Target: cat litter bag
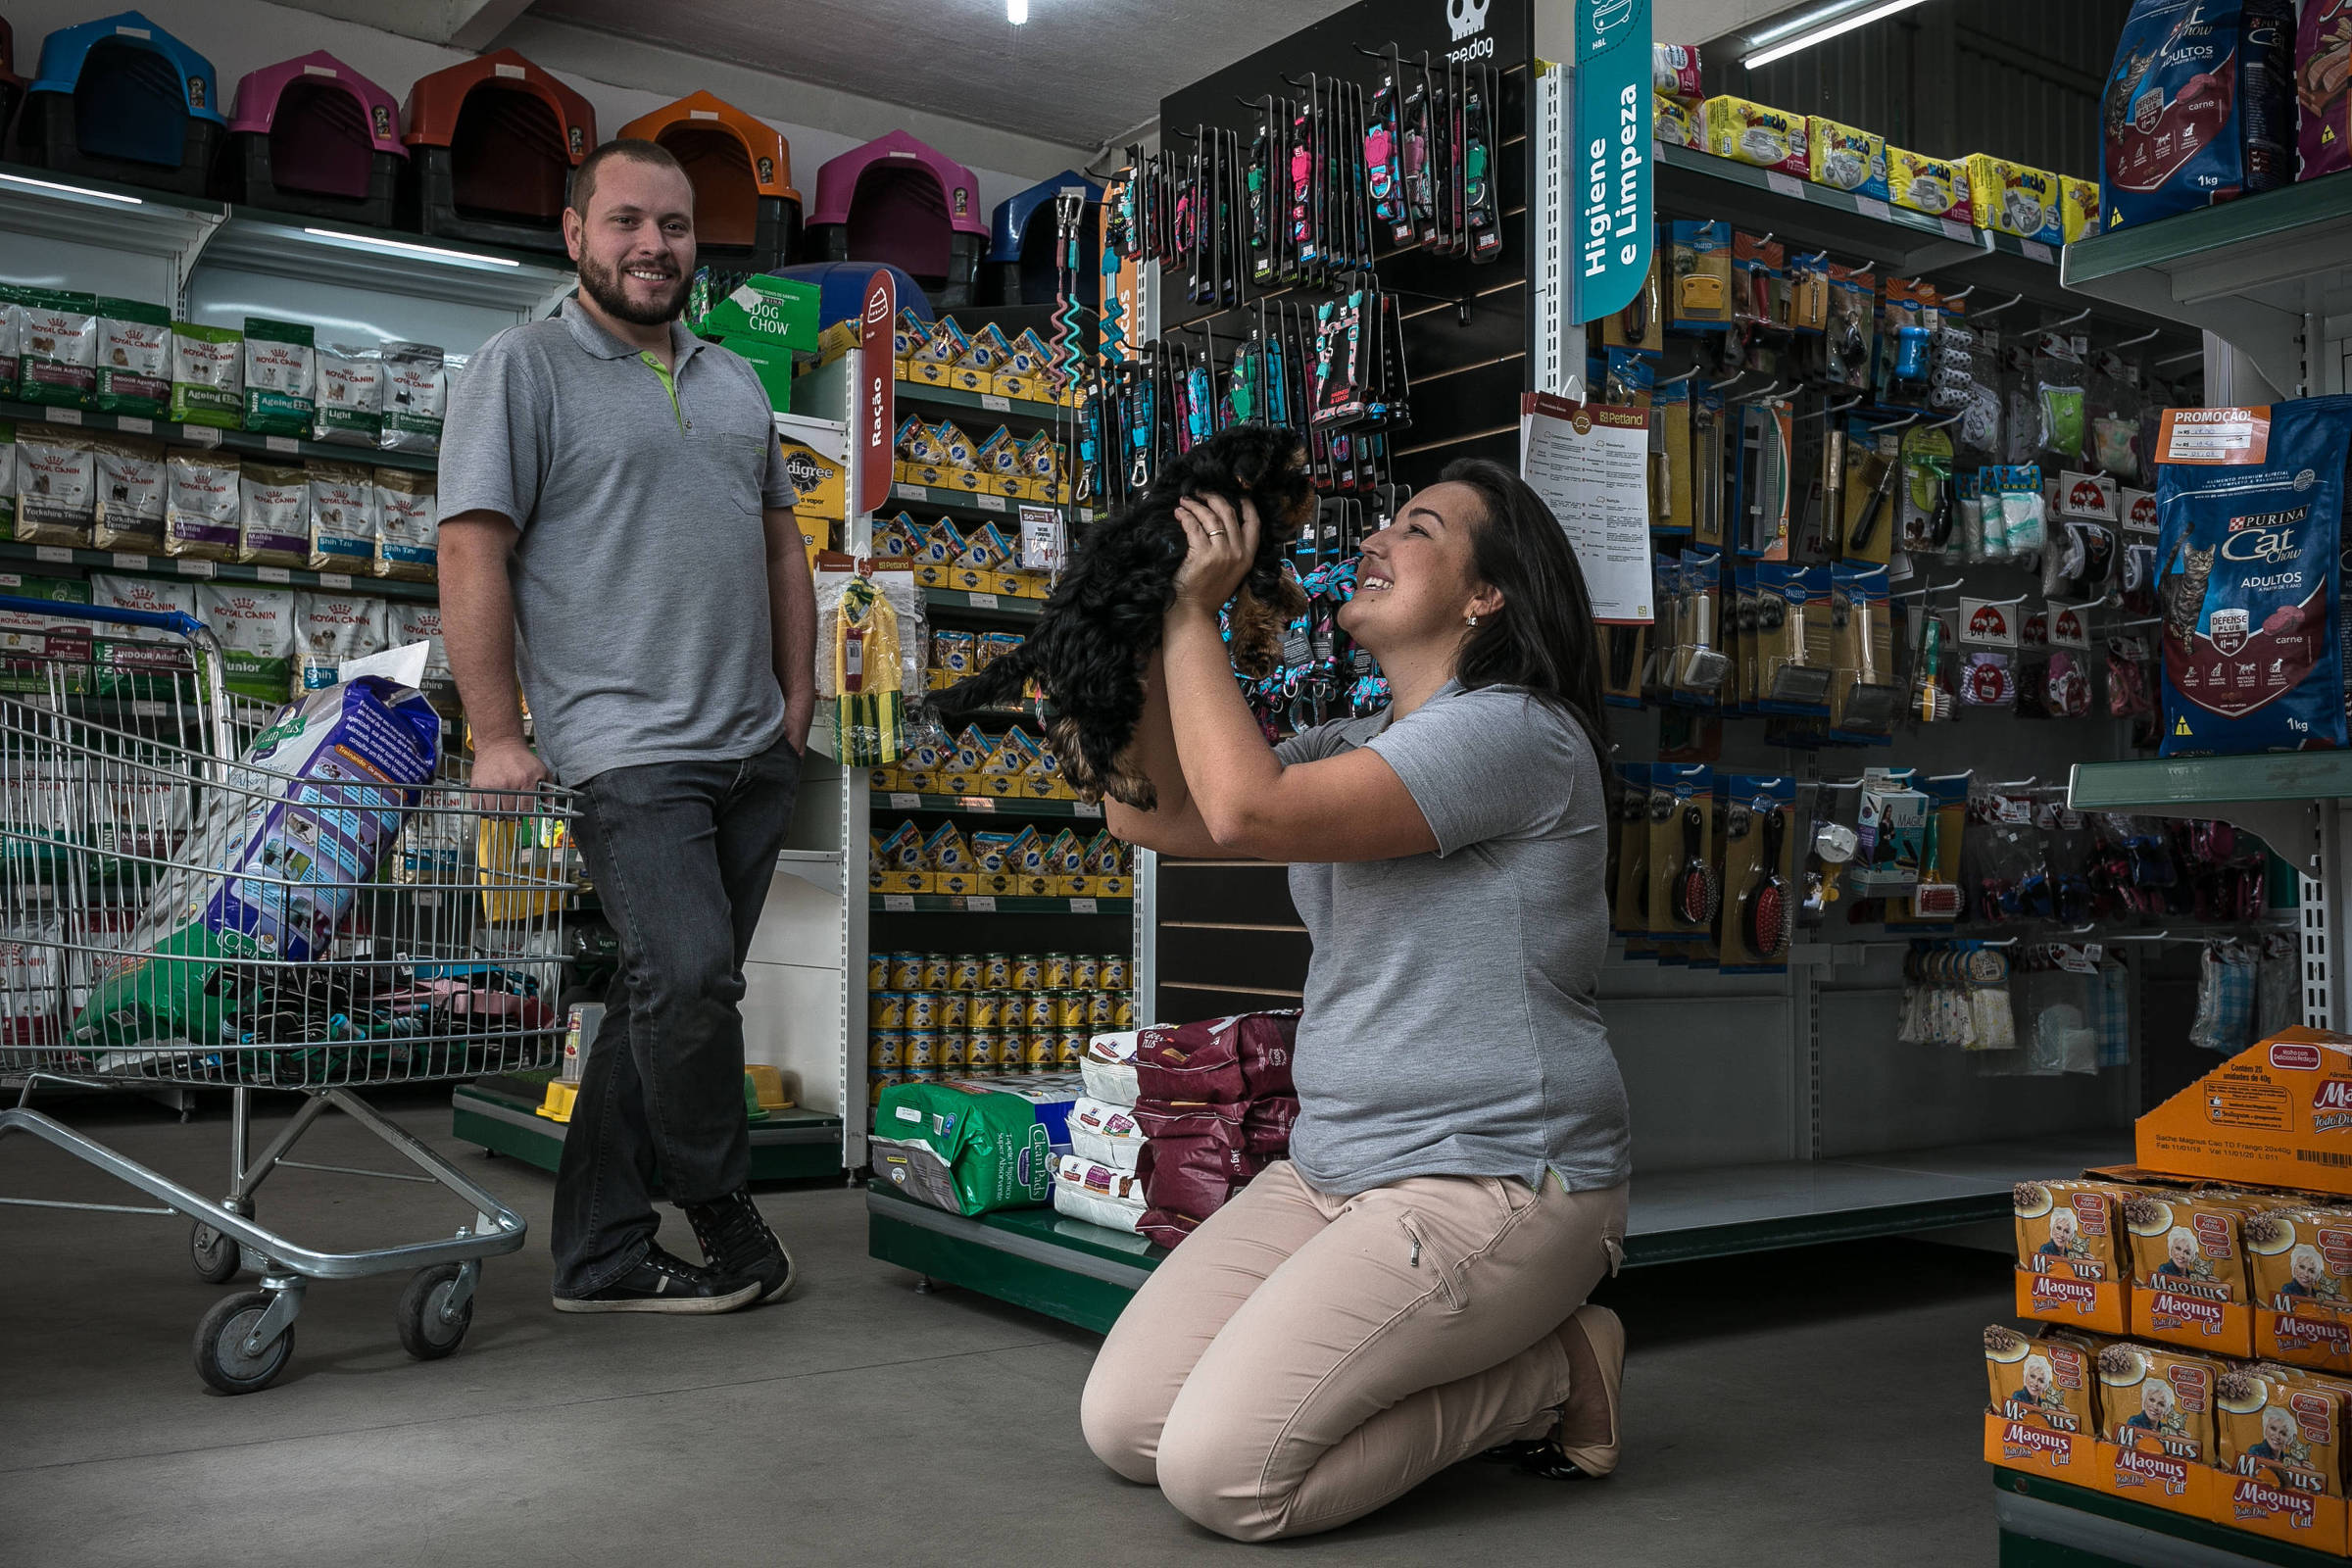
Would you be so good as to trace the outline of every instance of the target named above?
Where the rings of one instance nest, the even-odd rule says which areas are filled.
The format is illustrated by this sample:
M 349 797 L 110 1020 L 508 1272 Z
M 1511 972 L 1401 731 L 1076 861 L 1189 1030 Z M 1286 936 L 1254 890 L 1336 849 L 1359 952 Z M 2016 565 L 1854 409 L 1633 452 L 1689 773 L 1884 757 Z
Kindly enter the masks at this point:
M 212 867 L 192 885 L 176 878 L 142 920 L 140 929 L 165 933 L 146 952 L 101 980 L 74 1023 L 74 1038 L 83 1049 L 109 1049 L 155 1042 L 214 1042 L 235 1037 L 240 1022 L 230 1010 L 243 988 L 214 984 L 221 959 L 237 956 L 299 964 L 325 956 L 337 928 L 377 869 L 438 762 L 439 721 L 419 693 L 373 676 L 325 687 L 281 710 L 248 748 L 222 790 L 215 791 L 185 852 L 191 863 Z
M 2106 228 L 2135 224 L 2285 184 L 2294 177 L 2296 118 L 2293 64 L 2296 18 L 2293 0 L 2135 0 L 2120 36 L 2101 105 L 2101 208 Z
M 1005 1207 L 1045 1205 L 1050 1200 L 1054 1160 L 1049 1132 L 1029 1102 L 1015 1095 L 930 1083 L 886 1086 L 877 1104 L 870 1148 L 874 1172 L 910 1198 L 949 1212 L 971 1215 Z
M 2340 572 L 2346 461 L 2352 450 L 2352 398 L 2327 397 L 2276 404 L 2267 410 L 2168 410 L 2158 450 L 2159 600 L 2162 611 L 2163 756 L 2171 757 L 2342 748 L 2347 744 L 2344 679 L 2347 662 Z

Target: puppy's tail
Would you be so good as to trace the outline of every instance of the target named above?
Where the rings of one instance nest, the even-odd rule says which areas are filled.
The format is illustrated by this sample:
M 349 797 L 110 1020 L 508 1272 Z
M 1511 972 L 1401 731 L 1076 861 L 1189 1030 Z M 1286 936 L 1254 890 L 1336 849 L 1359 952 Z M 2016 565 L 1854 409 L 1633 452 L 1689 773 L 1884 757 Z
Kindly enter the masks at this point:
M 1033 643 L 1025 642 L 1018 648 L 994 662 L 985 668 L 931 696 L 929 703 L 931 712 L 945 724 L 959 722 L 982 709 L 1011 706 L 1018 703 L 1034 662 Z

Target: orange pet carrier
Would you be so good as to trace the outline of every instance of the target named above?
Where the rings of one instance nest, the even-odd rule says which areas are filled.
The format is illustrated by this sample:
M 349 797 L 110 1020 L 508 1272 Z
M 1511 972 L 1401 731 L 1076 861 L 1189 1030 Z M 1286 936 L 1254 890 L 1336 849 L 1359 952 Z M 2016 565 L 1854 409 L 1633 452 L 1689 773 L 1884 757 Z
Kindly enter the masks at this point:
M 512 49 L 503 49 L 416 79 L 403 108 L 411 156 L 402 210 L 423 234 L 564 254 L 562 222 L 570 174 L 598 142 L 593 110 L 583 97 Z
M 619 138 L 651 140 L 671 153 L 684 167 L 695 190 L 695 219 L 700 260 L 717 270 L 764 273 L 798 259 L 802 221 L 802 197 L 792 184 L 789 143 L 775 128 L 706 91 L 699 91 L 631 122 L 618 131 Z

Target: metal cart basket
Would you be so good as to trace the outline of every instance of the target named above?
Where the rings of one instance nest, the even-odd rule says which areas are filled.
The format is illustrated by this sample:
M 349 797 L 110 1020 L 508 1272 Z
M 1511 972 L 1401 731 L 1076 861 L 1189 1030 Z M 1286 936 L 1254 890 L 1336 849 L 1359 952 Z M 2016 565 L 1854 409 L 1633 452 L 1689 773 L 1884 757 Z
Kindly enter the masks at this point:
M 293 1325 L 310 1281 L 416 1270 L 396 1314 L 403 1347 L 419 1359 L 448 1355 L 466 1334 L 484 1258 L 521 1247 L 524 1220 L 361 1098 L 368 1087 L 545 1067 L 561 1050 L 564 906 L 575 885 L 564 796 L 476 798 L 434 738 L 416 741 L 412 778 L 371 765 L 364 745 L 341 744 L 296 772 L 246 759 L 266 726 L 300 728 L 297 710 L 243 701 L 228 691 L 220 643 L 185 613 L 105 610 L 0 596 L 0 1074 L 22 1082 L 13 1108 L 0 1108 L 0 1137 L 28 1132 L 141 1191 L 164 1208 L 0 1197 L 9 1203 L 190 1217 L 196 1274 L 217 1285 L 251 1267 L 261 1287 L 224 1297 L 201 1319 L 194 1347 L 198 1373 L 223 1393 L 256 1392 L 280 1375 L 293 1350 Z M 40 1086 L 228 1088 L 232 1102 L 227 1195 L 211 1200 L 30 1107 Z M 258 1222 L 256 1194 L 273 1171 L 289 1167 L 441 1184 L 476 1212 L 455 1235 L 367 1251 L 306 1249 Z M 307 1164 L 291 1155 L 330 1106 L 375 1134 L 421 1174 Z M 250 1153 L 251 1105 L 259 1089 L 300 1094 L 298 1112 L 257 1158 Z

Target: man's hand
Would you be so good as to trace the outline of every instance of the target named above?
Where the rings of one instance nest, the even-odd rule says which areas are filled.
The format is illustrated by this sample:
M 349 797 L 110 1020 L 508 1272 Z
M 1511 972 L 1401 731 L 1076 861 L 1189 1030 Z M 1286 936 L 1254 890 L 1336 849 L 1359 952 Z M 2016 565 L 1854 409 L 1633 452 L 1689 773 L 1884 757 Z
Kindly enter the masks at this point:
M 494 810 L 514 811 L 526 808 L 526 802 L 513 797 L 530 797 L 552 777 L 541 760 L 519 739 L 490 743 L 476 750 L 470 780 L 479 808 Z
M 796 753 L 805 758 L 807 754 L 816 700 L 814 689 L 812 685 L 802 691 L 787 693 L 785 703 L 785 719 L 784 736 Z

